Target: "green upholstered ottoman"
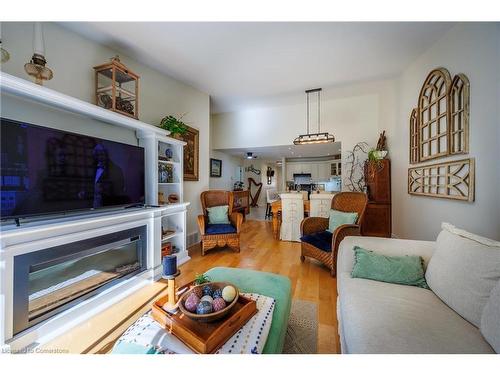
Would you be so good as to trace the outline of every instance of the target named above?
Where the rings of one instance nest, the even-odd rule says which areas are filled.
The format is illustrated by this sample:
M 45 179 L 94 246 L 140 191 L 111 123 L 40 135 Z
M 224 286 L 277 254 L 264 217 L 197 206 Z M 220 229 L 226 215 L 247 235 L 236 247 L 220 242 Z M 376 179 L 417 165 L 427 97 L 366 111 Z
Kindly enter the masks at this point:
M 263 354 L 278 354 L 282 353 L 291 307 L 291 283 L 289 278 L 276 274 L 245 269 L 238 268 L 216 267 L 204 273 L 210 277 L 211 281 L 225 281 L 230 282 L 237 286 L 241 292 L 254 293 L 275 298 L 275 305 L 269 334 L 263 350 Z M 153 348 L 149 348 L 132 343 L 120 342 L 116 343 L 111 353 L 118 354 L 153 354 L 157 351 Z
M 242 292 L 255 293 L 271 297 L 275 299 L 275 305 L 272 322 L 268 338 L 263 351 L 264 354 L 279 354 L 282 352 L 291 308 L 291 283 L 289 278 L 276 274 L 239 268 L 215 267 L 204 273 L 210 277 L 211 281 L 226 281 L 232 283 L 238 287 Z

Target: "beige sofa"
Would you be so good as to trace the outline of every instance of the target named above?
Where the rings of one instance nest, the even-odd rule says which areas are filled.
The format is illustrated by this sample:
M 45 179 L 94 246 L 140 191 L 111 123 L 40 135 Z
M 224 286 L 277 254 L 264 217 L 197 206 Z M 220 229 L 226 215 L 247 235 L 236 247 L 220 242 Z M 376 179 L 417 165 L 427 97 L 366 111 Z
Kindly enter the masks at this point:
M 340 243 L 337 267 L 337 278 L 338 298 L 337 309 L 342 353 L 492 353 L 500 351 L 500 243 L 466 233 L 444 223 L 443 228 L 436 242 L 418 241 L 364 237 L 347 237 Z M 386 255 L 418 255 L 423 258 L 427 282 L 431 290 L 410 286 L 393 284 L 351 277 L 354 261 L 354 245 Z

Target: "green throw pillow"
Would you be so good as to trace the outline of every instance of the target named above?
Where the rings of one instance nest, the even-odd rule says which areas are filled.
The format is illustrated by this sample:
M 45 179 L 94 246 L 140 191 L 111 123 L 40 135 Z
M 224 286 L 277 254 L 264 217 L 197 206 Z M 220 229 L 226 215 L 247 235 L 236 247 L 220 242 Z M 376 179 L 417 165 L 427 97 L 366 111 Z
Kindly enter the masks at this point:
M 361 278 L 374 280 L 397 284 L 410 285 L 429 289 L 425 279 L 425 274 L 423 266 L 423 259 L 419 256 L 385 256 L 356 246 L 354 247 L 355 257 L 355 261 L 352 273 L 352 278 Z
M 337 228 L 342 225 L 347 224 L 355 224 L 358 217 L 358 214 L 355 212 L 347 212 L 339 211 L 331 209 L 329 219 L 329 225 L 328 232 L 334 233 Z
M 216 206 L 208 208 L 207 207 L 208 215 L 208 223 L 211 224 L 228 224 L 230 223 L 228 219 L 228 205 L 224 205 L 222 206 Z

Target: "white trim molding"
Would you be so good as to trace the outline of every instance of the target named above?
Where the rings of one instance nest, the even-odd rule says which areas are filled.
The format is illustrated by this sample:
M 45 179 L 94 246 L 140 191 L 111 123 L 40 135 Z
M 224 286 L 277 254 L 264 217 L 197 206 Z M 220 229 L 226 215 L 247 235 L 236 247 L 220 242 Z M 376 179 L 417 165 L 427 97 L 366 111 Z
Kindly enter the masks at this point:
M 155 134 L 159 136 L 168 136 L 170 132 L 153 125 L 122 115 L 98 106 L 31 82 L 14 76 L 4 72 L 0 72 L 0 89 L 3 94 L 7 94 L 45 104 L 67 111 L 87 116 L 100 121 L 141 132 L 143 134 Z

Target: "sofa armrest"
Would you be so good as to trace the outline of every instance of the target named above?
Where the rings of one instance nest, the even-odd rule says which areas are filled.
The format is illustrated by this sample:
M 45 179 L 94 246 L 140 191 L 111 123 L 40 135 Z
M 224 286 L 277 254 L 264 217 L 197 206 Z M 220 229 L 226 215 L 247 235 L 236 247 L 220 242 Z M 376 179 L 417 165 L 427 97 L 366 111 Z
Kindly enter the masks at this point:
M 197 220 L 199 229 L 202 236 L 205 235 L 206 219 L 204 215 L 198 215 Z
M 232 212 L 229 216 L 230 221 L 232 225 L 236 228 L 238 234 L 240 232 L 243 221 L 243 216 L 241 213 L 237 212 Z
M 340 242 L 337 260 L 337 274 L 344 272 L 351 273 L 354 265 L 354 246 L 358 246 L 384 255 L 391 256 L 415 255 L 423 257 L 424 262 L 424 267 L 426 267 L 435 249 L 435 241 L 426 241 L 408 240 L 387 238 L 371 237 L 346 237 Z
M 302 220 L 300 228 L 301 232 L 301 236 L 324 231 L 329 228 L 328 227 L 329 223 L 329 219 L 328 218 L 316 217 L 309 217 Z

